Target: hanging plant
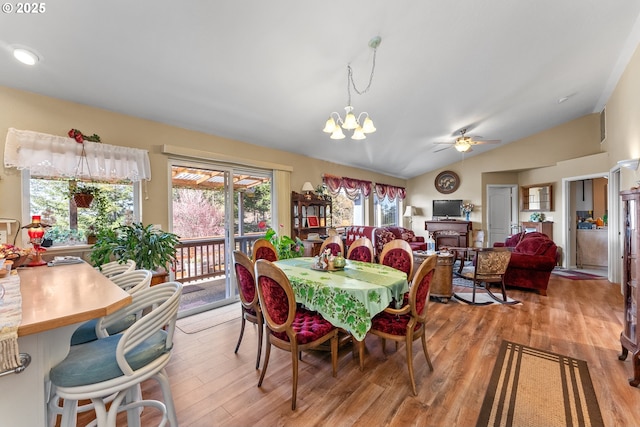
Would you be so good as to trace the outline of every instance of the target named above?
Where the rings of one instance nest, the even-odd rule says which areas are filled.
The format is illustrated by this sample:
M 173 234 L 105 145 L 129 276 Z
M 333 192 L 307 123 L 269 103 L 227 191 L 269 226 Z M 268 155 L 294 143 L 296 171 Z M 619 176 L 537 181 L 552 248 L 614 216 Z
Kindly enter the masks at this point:
M 82 183 L 71 181 L 70 183 L 69 192 L 68 196 L 73 199 L 75 203 L 78 208 L 89 208 L 94 198 L 100 194 L 100 188 Z

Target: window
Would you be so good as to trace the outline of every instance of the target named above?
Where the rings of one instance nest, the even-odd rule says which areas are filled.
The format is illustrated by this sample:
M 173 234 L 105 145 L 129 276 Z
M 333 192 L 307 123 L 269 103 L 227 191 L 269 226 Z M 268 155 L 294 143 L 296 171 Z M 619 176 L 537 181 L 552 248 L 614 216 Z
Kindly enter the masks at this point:
M 400 201 L 397 197 L 390 201 L 389 201 L 387 197 L 381 198 L 374 194 L 374 218 L 375 226 L 379 227 L 392 226 L 396 226 L 400 224 L 400 207 L 399 205 Z
M 41 215 L 43 223 L 52 226 L 46 228 L 45 238 L 51 239 L 54 246 L 61 246 L 87 243 L 87 235 L 106 227 L 113 228 L 140 220 L 140 214 L 135 207 L 139 205 L 139 192 L 133 183 L 111 183 L 90 181 L 72 181 L 60 179 L 32 176 L 25 172 L 28 185 L 27 194 L 29 195 L 28 204 L 29 219 L 34 215 Z M 90 185 L 98 189 L 89 208 L 78 208 L 70 195 L 73 185 Z
M 332 197 L 332 223 L 335 228 L 344 227 L 354 225 L 364 225 L 364 198 L 360 192 L 353 200 L 348 197 L 343 187 L 339 192 L 337 196 Z

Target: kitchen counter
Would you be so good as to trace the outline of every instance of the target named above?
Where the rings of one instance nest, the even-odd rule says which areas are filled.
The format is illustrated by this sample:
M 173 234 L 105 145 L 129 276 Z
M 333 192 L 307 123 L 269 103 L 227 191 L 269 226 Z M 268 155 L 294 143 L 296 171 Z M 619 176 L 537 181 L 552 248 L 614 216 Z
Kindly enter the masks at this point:
M 602 228 L 600 229 L 580 229 L 576 230 L 577 238 L 577 265 L 579 268 L 592 267 L 608 267 L 608 228 Z

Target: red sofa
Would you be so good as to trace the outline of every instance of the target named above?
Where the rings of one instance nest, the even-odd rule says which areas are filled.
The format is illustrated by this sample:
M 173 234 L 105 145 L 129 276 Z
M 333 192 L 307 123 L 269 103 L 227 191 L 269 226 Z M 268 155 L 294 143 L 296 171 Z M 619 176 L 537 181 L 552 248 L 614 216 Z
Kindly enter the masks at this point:
M 380 254 L 384 245 L 390 241 L 396 239 L 402 239 L 408 242 L 413 251 L 420 250 L 426 250 L 426 243 L 424 237 L 415 235 L 414 231 L 401 227 L 384 227 L 362 226 L 348 226 L 345 231 L 346 239 L 345 244 L 349 247 L 357 238 L 366 237 L 372 241 L 376 257 Z
M 509 286 L 532 289 L 536 290 L 542 295 L 546 295 L 550 275 L 556 264 L 557 247 L 554 242 L 545 235 L 537 232 L 519 233 L 510 237 L 503 243 L 495 243 L 493 247 L 513 247 L 512 253 L 508 268 L 505 277 L 505 284 Z

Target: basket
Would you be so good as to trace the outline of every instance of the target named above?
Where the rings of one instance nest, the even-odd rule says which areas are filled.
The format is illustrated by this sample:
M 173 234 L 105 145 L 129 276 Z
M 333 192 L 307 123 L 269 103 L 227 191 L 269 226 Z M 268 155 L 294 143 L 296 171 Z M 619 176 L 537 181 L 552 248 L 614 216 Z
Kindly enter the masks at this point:
M 79 208 L 86 208 L 90 207 L 94 197 L 92 194 L 84 193 L 77 193 L 73 196 L 76 206 Z

